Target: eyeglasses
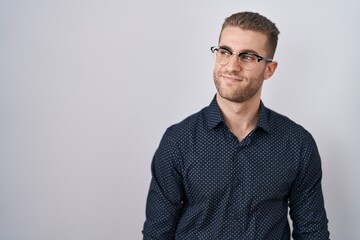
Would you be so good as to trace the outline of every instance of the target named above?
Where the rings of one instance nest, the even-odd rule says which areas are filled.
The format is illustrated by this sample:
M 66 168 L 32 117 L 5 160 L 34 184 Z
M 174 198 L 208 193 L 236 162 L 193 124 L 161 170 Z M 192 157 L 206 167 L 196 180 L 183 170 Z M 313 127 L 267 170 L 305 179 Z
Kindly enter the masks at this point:
M 237 58 L 238 62 L 244 70 L 250 71 L 256 69 L 256 67 L 260 64 L 256 64 L 262 60 L 266 62 L 271 62 L 274 60 L 272 59 L 263 57 L 251 52 L 233 52 L 223 47 L 218 46 L 214 46 L 210 48 L 211 51 L 214 55 L 215 62 L 223 66 L 227 65 L 230 61 L 233 55 L 237 55 L 238 59 Z

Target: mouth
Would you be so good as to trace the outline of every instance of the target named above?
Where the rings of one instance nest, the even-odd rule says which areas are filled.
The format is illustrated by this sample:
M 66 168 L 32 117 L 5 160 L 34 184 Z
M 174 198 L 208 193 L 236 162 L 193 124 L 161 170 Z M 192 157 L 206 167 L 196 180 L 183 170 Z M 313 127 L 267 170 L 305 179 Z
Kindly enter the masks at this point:
M 227 82 L 236 82 L 243 81 L 242 79 L 236 76 L 226 75 L 221 75 L 222 78 Z

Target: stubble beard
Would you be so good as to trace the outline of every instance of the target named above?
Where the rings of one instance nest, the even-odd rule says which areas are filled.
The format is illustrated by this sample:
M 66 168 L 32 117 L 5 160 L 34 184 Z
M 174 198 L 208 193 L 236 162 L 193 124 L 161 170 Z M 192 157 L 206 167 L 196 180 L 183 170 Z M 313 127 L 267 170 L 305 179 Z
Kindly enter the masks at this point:
M 227 100 L 232 102 L 241 103 L 245 102 L 255 96 L 261 88 L 262 82 L 254 82 L 254 81 L 250 79 L 242 78 L 242 82 L 237 85 L 239 86 L 228 86 L 225 82 L 220 79 L 220 75 L 218 76 L 214 73 L 213 75 L 214 81 L 218 94 L 223 98 Z

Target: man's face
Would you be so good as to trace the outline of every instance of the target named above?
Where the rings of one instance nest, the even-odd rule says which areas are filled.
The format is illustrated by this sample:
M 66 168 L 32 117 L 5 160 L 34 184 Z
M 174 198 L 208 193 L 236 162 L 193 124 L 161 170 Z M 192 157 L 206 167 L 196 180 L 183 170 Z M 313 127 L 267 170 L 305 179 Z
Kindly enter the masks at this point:
M 268 63 L 264 61 L 257 62 L 256 68 L 250 71 L 244 70 L 241 66 L 238 61 L 237 55 L 233 55 L 229 63 L 225 66 L 215 63 L 214 70 L 214 80 L 218 93 L 221 97 L 233 102 L 237 102 L 239 103 L 244 102 L 253 97 L 256 96 L 260 97 L 263 81 L 271 76 L 276 68 L 276 62 Z M 265 34 L 249 30 L 244 30 L 238 27 L 227 26 L 223 30 L 220 39 L 219 46 L 224 47 L 234 52 L 251 52 L 267 58 L 267 37 Z M 275 67 L 271 67 L 273 64 Z

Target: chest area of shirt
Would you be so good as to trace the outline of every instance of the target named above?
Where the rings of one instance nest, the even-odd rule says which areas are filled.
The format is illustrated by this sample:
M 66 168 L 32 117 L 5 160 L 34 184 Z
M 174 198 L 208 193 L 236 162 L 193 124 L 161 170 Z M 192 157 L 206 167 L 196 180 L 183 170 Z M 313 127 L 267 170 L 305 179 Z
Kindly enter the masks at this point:
M 188 151 L 184 156 L 184 180 L 186 189 L 194 199 L 203 199 L 229 195 L 234 191 L 239 192 L 244 196 L 251 198 L 282 198 L 286 196 L 289 190 L 291 183 L 295 178 L 297 173 L 297 161 L 294 159 L 295 155 L 291 154 L 285 146 L 277 146 L 270 144 L 264 144 L 249 146 L 217 146 L 203 144 L 200 149 L 195 146 Z

